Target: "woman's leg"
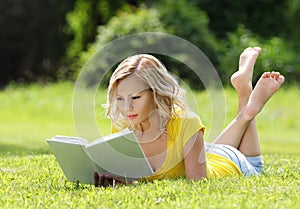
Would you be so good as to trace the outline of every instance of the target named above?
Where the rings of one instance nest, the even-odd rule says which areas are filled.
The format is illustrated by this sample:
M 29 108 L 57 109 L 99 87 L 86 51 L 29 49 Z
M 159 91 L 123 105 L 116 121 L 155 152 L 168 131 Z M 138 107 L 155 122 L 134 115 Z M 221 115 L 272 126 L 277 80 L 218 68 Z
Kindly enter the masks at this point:
M 233 146 L 239 148 L 241 142 L 247 129 L 251 123 L 255 118 L 260 111 L 261 111 L 265 104 L 270 98 L 280 87 L 284 81 L 284 77 L 277 72 L 266 72 L 260 78 L 251 94 L 247 103 L 241 110 L 238 114 L 236 118 L 232 121 L 220 135 L 216 140 L 216 143 L 223 144 L 228 144 Z M 249 151 L 253 147 L 248 147 Z
M 237 93 L 238 97 L 238 115 L 248 102 L 251 93 L 253 88 L 252 85 L 252 79 L 254 67 L 257 58 L 261 51 L 261 48 L 257 47 L 248 47 L 241 53 L 239 61 L 239 66 L 238 71 L 234 73 L 231 77 L 231 82 Z M 222 141 L 215 141 L 215 143 L 229 144 L 237 148 L 239 147 L 245 136 L 246 138 L 250 137 L 255 139 L 252 141 L 258 141 L 256 130 L 255 119 L 250 122 L 243 135 L 240 141 L 234 141 L 230 139 L 222 139 Z
M 247 104 L 251 93 L 253 88 L 252 85 L 252 78 L 254 66 L 257 58 L 261 52 L 261 48 L 257 47 L 250 48 L 250 47 L 243 51 L 240 57 L 239 64 L 239 70 L 231 76 L 231 82 L 236 91 L 238 95 L 238 112 L 239 114 Z M 257 156 L 261 154 L 256 125 L 256 119 L 254 118 L 249 124 L 245 132 L 240 141 L 239 145 L 235 143 L 235 147 L 239 149 L 245 156 Z M 251 149 L 248 148 L 251 147 Z

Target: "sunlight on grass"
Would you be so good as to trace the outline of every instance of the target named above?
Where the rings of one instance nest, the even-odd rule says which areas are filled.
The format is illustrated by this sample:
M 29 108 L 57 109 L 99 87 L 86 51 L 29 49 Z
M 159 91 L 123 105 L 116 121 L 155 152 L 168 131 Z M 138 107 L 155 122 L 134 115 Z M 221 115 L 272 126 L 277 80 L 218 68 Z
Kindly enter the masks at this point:
M 67 208 L 88 208 L 92 207 L 111 208 L 211 208 L 298 208 L 295 204 L 299 203 L 299 189 L 300 185 L 299 178 L 299 169 L 300 164 L 299 159 L 294 156 L 284 155 L 266 155 L 265 160 L 267 168 L 265 174 L 259 177 L 248 177 L 250 178 L 239 177 L 201 181 L 197 182 L 188 182 L 183 179 L 155 181 L 152 183 L 139 183 L 129 186 L 122 186 L 118 188 L 98 188 L 88 185 L 78 185 L 74 183 L 66 182 L 62 172 L 57 163 L 52 155 L 30 155 L 26 157 L 14 156 L 7 156 L 7 161 L 0 161 L 0 175 L 3 185 L 0 191 L 1 198 L 0 203 L 4 208 L 30 208 L 34 207 Z

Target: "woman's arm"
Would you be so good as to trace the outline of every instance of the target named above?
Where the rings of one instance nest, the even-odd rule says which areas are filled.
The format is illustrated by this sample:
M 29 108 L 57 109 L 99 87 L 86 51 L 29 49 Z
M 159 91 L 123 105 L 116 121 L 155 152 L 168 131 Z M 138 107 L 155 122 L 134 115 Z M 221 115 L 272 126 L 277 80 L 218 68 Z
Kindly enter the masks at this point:
M 206 160 L 205 156 L 204 143 L 202 131 L 198 131 L 195 135 L 193 135 L 189 141 L 187 143 L 184 148 L 184 160 L 185 164 L 186 178 L 189 180 L 200 180 L 206 177 Z

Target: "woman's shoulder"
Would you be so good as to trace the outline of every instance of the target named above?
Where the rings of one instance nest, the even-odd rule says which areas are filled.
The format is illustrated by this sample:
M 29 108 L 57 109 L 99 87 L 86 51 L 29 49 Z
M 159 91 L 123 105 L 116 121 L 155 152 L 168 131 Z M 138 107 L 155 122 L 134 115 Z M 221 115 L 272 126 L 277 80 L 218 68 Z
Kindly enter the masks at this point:
M 200 130 L 204 133 L 205 129 L 205 127 L 201 120 L 200 116 L 196 113 L 191 111 L 183 111 L 178 114 L 174 114 L 172 118 L 168 123 L 167 125 L 167 129 L 174 132 L 174 130 L 178 130 L 176 131 L 182 130 L 183 132 L 188 131 L 192 132 Z
M 176 111 L 176 112 L 172 114 L 172 119 L 177 120 L 185 120 L 196 119 L 200 119 L 199 115 L 197 113 L 190 111 Z
M 172 119 L 168 122 L 171 123 L 173 125 L 178 125 L 195 124 L 202 124 L 201 120 L 198 114 L 195 113 L 191 111 L 181 111 L 183 112 L 176 113 L 178 114 L 173 114 Z

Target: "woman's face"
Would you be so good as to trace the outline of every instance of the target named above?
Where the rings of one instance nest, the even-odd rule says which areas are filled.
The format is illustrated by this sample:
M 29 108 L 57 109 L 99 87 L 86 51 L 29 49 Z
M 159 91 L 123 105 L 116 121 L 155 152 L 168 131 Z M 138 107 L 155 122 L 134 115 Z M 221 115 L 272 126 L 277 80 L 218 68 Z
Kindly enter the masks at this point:
M 132 125 L 136 125 L 140 124 L 143 131 L 148 130 L 151 126 L 149 118 L 150 114 L 156 109 L 156 107 L 153 96 L 153 92 L 149 88 L 149 86 L 134 75 L 131 75 L 120 81 L 117 87 L 116 97 L 117 101 L 117 107 L 123 116 L 129 120 Z

